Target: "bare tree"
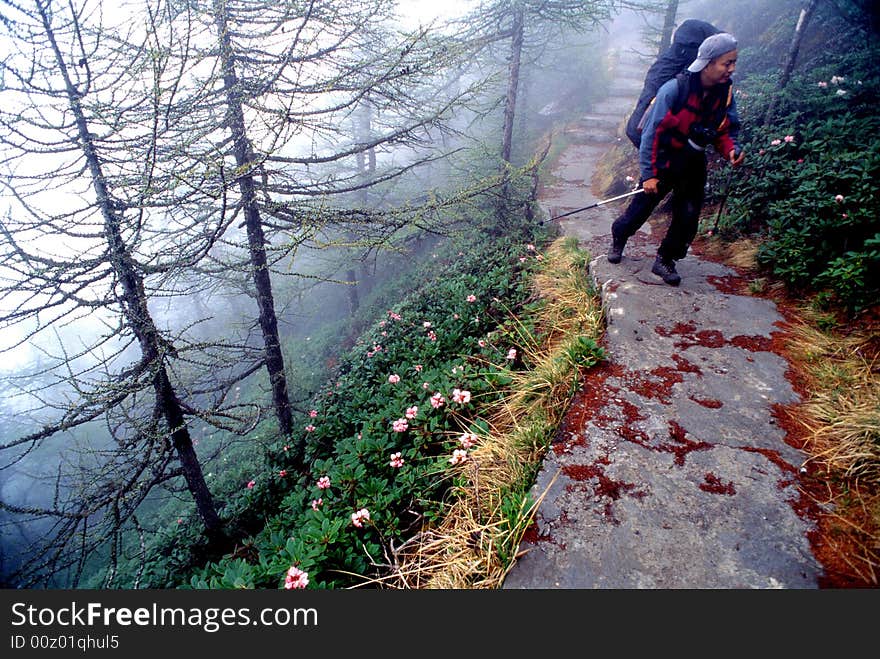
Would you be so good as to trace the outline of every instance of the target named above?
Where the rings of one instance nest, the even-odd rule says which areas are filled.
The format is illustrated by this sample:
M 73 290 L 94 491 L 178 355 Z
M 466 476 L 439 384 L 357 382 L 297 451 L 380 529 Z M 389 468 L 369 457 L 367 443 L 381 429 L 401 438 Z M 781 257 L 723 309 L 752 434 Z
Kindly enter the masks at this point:
M 565 30 L 583 32 L 595 28 L 610 17 L 615 3 L 611 0 L 594 0 L 587 2 L 580 0 L 566 0 L 551 2 L 544 0 L 483 0 L 462 22 L 466 27 L 459 36 L 465 44 L 476 52 L 488 50 L 500 41 L 509 40 L 506 82 L 502 103 L 504 109 L 501 133 L 500 160 L 501 182 L 496 215 L 500 225 L 507 214 L 507 200 L 510 195 L 509 188 L 518 95 L 524 50 L 539 50 Z
M 0 285 L 0 318 L 9 356 L 30 345 L 44 351 L 34 379 L 14 378 L 21 406 L 33 402 L 16 417 L 33 419 L 30 430 L 0 446 L 7 475 L 55 442 L 51 454 L 61 456 L 40 504 L 0 502 L 5 512 L 44 521 L 44 533 L 18 577 L 23 585 L 66 572 L 75 586 L 86 557 L 110 544 L 115 549 L 121 532 L 156 486 L 173 487 L 182 479 L 212 543 L 223 538 L 223 528 L 187 424 L 193 417 L 243 433 L 256 419 L 226 400 L 231 385 L 249 374 L 210 355 L 216 347 L 187 341 L 185 327 L 160 327 L 151 304 L 155 299 L 186 295 L 195 283 L 187 274 L 212 248 L 233 219 L 222 210 L 223 188 L 214 184 L 214 173 L 180 161 L 180 145 L 191 136 L 180 131 L 175 100 L 185 76 L 169 53 L 188 36 L 158 29 L 158 15 L 169 7 L 159 2 L 134 19 L 102 26 L 100 4 L 32 0 L 27 6 L 2 0 L 7 44 L 2 59 L 2 120 L 4 215 L 0 225 L 3 264 Z M 198 190 L 216 196 L 221 210 L 190 203 Z M 69 434 L 77 429 L 84 431 L 75 444 Z M 101 422 L 102 437 L 90 436 Z
M 657 53 L 659 57 L 670 45 L 675 27 L 675 23 L 679 2 L 678 0 L 668 0 L 664 16 L 664 20 L 660 35 L 660 39 Z
M 307 250 L 336 248 L 362 251 L 384 247 L 396 234 L 431 227 L 412 212 L 350 206 L 352 195 L 364 200 L 365 189 L 389 185 L 418 166 L 439 157 L 431 143 L 462 95 L 449 97 L 432 90 L 431 77 L 453 56 L 423 30 L 404 35 L 388 27 L 394 3 L 387 0 L 280 2 L 265 0 L 214 0 L 188 5 L 179 18 L 199 27 L 198 58 L 209 73 L 190 87 L 200 93 L 187 97 L 188 116 L 183 120 L 200 139 L 188 142 L 189 158 L 196 163 L 209 162 L 222 181 L 232 215 L 242 218 L 246 244 L 239 243 L 235 231 L 223 236 L 224 251 L 214 250 L 215 265 L 202 270 L 225 278 L 246 268 L 252 281 L 274 409 L 281 434 L 290 436 L 291 458 L 303 456 L 305 435 L 294 428 L 273 277 L 300 276 L 318 279 L 319 275 L 297 271 L 295 263 Z M 369 131 L 349 131 L 352 119 L 365 107 L 371 108 Z M 205 194 L 205 204 L 217 206 L 217 200 Z M 245 258 L 229 261 L 244 252 Z
M 775 115 L 778 93 L 784 90 L 788 84 L 795 67 L 803 36 L 818 5 L 820 0 L 809 0 L 800 10 L 791 43 L 783 61 L 781 73 L 777 86 L 777 94 L 773 96 L 764 117 L 764 124 L 766 125 L 772 122 Z

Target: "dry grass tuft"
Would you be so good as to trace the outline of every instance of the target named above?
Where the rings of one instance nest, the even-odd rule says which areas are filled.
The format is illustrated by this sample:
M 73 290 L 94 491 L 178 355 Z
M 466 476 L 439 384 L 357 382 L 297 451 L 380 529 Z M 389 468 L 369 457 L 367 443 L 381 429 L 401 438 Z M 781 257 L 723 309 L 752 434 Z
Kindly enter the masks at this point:
M 880 376 L 880 338 L 875 332 L 863 331 L 840 335 L 821 332 L 807 321 L 793 328 L 791 347 L 797 360 L 807 368 L 810 394 L 798 411 L 806 430 L 806 448 L 812 461 L 836 486 L 829 502 L 835 512 L 829 514 L 839 545 L 837 558 L 845 563 L 867 583 L 877 585 L 880 568 Z M 829 542 L 835 542 L 835 538 L 825 534 Z
M 465 462 L 453 468 L 461 483 L 454 491 L 445 518 L 434 527 L 427 528 L 394 551 L 394 573 L 383 583 L 387 587 L 413 589 L 492 589 L 500 587 L 539 502 L 530 503 L 527 492 L 555 429 L 561 422 L 579 378 L 584 336 L 598 341 L 605 327 L 600 305 L 587 280 L 586 256 L 576 248 L 577 242 L 560 237 L 544 252 L 543 269 L 535 278 L 535 294 L 545 302 L 538 322 L 540 338 L 522 346 L 531 369 L 511 372 L 512 382 L 502 402 L 486 413 L 491 432 L 482 437 Z

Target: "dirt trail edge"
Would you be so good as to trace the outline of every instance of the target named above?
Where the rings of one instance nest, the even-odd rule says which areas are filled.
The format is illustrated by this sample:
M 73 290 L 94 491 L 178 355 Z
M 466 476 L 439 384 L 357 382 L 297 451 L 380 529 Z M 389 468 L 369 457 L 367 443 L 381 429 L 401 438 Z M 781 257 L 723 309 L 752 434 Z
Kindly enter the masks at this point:
M 783 335 L 783 318 L 771 301 L 729 293 L 728 283 L 738 276 L 733 270 L 691 254 L 678 264 L 682 285 L 672 288 L 650 273 L 658 239 L 647 226 L 629 241 L 621 264 L 609 264 L 604 255 L 610 240 L 610 225 L 628 199 L 559 220 L 562 234 L 574 237 L 595 256 L 589 270 L 600 290 L 607 317 L 607 362 L 591 372 L 581 391 L 577 393 L 539 473 L 532 495 L 545 496 L 502 588 L 509 589 L 583 588 L 630 589 L 818 588 L 823 569 L 811 552 L 808 534 L 815 528 L 803 511 L 798 481 L 805 455 L 785 442 L 785 431 L 776 421 L 776 408 L 799 401 L 787 375 L 789 365 L 773 348 Z M 590 177 L 600 156 L 618 136 L 619 127 L 640 88 L 645 67 L 620 60 L 612 93 L 569 132 L 571 143 L 554 172 L 558 185 L 544 192 L 541 202 L 549 217 L 599 201 L 590 193 Z

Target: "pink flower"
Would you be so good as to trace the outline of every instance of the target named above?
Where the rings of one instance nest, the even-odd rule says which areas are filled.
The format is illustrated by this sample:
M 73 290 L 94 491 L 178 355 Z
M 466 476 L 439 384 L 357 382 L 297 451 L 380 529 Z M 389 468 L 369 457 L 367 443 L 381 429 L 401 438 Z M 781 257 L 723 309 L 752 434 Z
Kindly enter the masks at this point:
M 414 366 L 414 370 L 417 372 L 421 372 L 423 370 L 423 366 L 420 364 L 418 364 Z
M 471 395 L 469 391 L 456 388 L 453 391 L 453 401 L 457 403 L 466 404 L 470 401 Z
M 799 164 L 803 164 L 805 159 L 801 158 L 797 160 L 798 165 Z
M 311 508 L 315 511 L 317 511 L 323 504 L 323 499 L 321 498 L 316 498 L 318 499 L 313 499 L 311 502 Z
M 303 589 L 307 587 L 309 581 L 307 573 L 294 566 L 291 566 L 285 578 L 285 589 Z
M 397 468 L 403 467 L 404 461 L 401 456 L 401 452 L 397 452 L 390 455 L 390 466 Z
M 424 321 L 423 323 L 423 327 L 427 329 L 428 327 L 429 329 L 432 325 L 431 322 L 427 321 Z
M 418 406 L 411 406 L 406 409 L 405 413 L 405 417 L 410 420 L 415 419 L 418 413 Z
M 487 345 L 485 340 L 482 339 L 478 340 L 478 346 L 482 348 L 487 346 L 485 345 Z
M 475 302 L 477 298 L 476 297 L 475 295 L 471 294 L 466 297 L 467 302 Z
M 313 432 L 316 429 L 314 425 L 310 424 L 305 427 L 305 431 L 311 433 L 309 432 Z
M 478 436 L 473 433 L 463 433 L 459 438 L 459 442 L 463 449 L 468 449 L 475 445 L 478 440 Z
M 519 257 L 520 262 L 525 262 L 527 259 L 527 257 L 523 256 L 521 257 Z
M 398 314 L 394 312 L 390 311 L 388 311 L 388 316 L 393 320 L 401 320 L 401 316 Z
M 460 318 L 459 314 L 455 313 L 454 312 L 453 317 L 456 321 L 457 320 Z
M 283 469 L 278 472 L 279 477 L 283 478 L 284 477 L 287 475 L 287 471 Z
M 178 525 L 183 523 L 183 519 L 178 517 L 177 522 Z
M 359 528 L 363 526 L 363 521 L 369 521 L 370 517 L 369 510 L 362 508 L 351 515 L 352 522 L 355 526 Z
M 527 244 L 526 247 L 528 251 L 535 251 L 535 246 L 532 244 Z M 632 180 L 632 177 L 628 177 L 627 176 L 628 180 Z
M 319 415 L 318 414 L 317 410 L 313 410 L 315 409 L 309 411 L 309 417 L 311 418 L 315 418 Z
M 783 138 L 786 143 L 792 143 L 794 140 L 795 139 L 793 135 L 787 135 Z
M 824 81 L 821 81 L 817 83 L 820 88 L 827 88 L 828 84 L 828 83 Z
M 543 255 L 539 254 L 535 256 L 535 258 L 536 260 L 541 261 L 543 260 Z
M 460 449 L 455 449 L 449 462 L 454 465 L 459 464 L 467 460 L 467 451 Z
M 431 396 L 430 402 L 433 408 L 437 409 L 443 406 L 445 402 L 445 399 L 440 392 L 437 392 Z
M 509 360 L 515 360 L 517 355 L 517 352 L 515 348 L 510 348 L 507 354 L 506 359 Z
M 283 451 L 288 452 L 289 450 L 289 445 L 285 445 L 283 448 Z
M 392 427 L 395 432 L 404 432 L 408 429 L 408 424 L 407 420 L 403 418 L 400 418 L 393 422 Z
M 847 213 L 843 213 L 842 215 L 842 219 L 846 219 L 848 218 L 848 214 Z
M 426 390 L 430 388 L 430 383 L 427 382 L 423 382 L 422 387 L 425 391 Z
M 436 341 L 437 338 L 435 333 L 433 331 L 429 331 L 427 337 L 432 341 Z
M 329 477 L 323 476 L 318 479 L 317 484 L 318 488 L 323 490 L 329 488 L 331 484 Z
M 781 140 L 779 139 L 775 139 L 770 142 L 771 146 L 776 146 L 781 144 Z
M 393 384 L 397 383 L 401 380 L 400 379 L 399 375 L 395 374 L 391 374 L 388 378 L 388 382 Z
M 251 480 L 246 484 L 247 489 L 253 489 L 253 488 L 255 485 L 255 480 Z
M 839 194 L 835 196 L 835 201 L 838 203 L 842 203 L 844 200 L 844 196 L 840 194 Z

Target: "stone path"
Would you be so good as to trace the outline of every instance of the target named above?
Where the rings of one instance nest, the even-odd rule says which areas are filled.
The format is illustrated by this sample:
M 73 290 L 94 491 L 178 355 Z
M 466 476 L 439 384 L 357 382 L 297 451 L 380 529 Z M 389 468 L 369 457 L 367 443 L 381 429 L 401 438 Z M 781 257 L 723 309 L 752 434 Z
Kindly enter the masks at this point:
M 677 265 L 683 282 L 674 289 L 649 272 L 660 236 L 653 234 L 649 223 L 629 241 L 621 264 L 609 265 L 604 255 L 610 241 L 610 224 L 627 199 L 558 220 L 562 234 L 574 237 L 596 257 L 589 266 L 606 310 L 608 362 L 592 372 L 575 398 L 539 474 L 532 494 L 545 497 L 521 547 L 521 556 L 506 578 L 504 589 L 584 588 L 641 589 L 676 588 L 816 588 L 823 572 L 808 546 L 812 523 L 804 516 L 798 477 L 805 456 L 785 442 L 785 433 L 776 420 L 777 407 L 799 400 L 787 377 L 788 364 L 773 348 L 783 335 L 783 319 L 771 301 L 729 293 L 737 272 L 691 254 Z M 558 184 L 544 192 L 541 202 L 549 217 L 596 202 L 589 185 L 597 160 L 622 134 L 622 124 L 640 89 L 645 68 L 632 61 L 618 63 L 615 90 L 568 131 L 572 146 L 564 152 L 554 173 Z

